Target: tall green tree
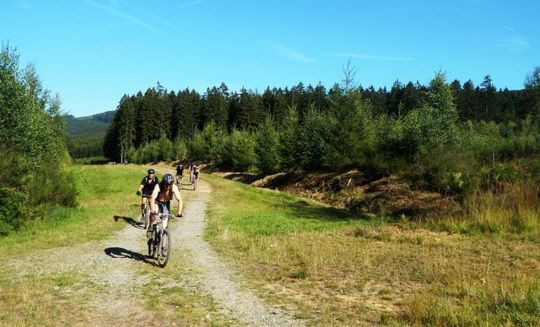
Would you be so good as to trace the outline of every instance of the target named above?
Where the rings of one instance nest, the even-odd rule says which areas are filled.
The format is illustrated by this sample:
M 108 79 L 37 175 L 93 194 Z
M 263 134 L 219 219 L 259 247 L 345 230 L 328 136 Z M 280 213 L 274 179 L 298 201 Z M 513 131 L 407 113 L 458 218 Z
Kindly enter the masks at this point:
M 293 106 L 288 108 L 288 109 L 282 120 L 282 122 L 278 129 L 280 141 L 279 154 L 282 160 L 283 165 L 288 168 L 297 168 L 299 161 L 299 146 L 298 137 L 300 129 L 298 113 L 295 106 Z
M 201 128 L 211 121 L 215 124 L 218 129 L 227 129 L 228 113 L 228 99 L 229 95 L 227 86 L 223 83 L 218 87 L 213 87 L 208 89 L 204 97 L 204 108 L 201 114 L 202 122 Z
M 264 119 L 264 109 L 261 97 L 257 94 L 242 88 L 239 99 L 239 103 L 240 107 L 237 116 L 237 126 L 242 129 L 249 130 L 255 129 Z
M 527 75 L 524 85 L 525 87 L 525 91 L 530 95 L 532 111 L 531 109 L 531 115 L 536 122 L 540 125 L 540 66 L 535 68 L 532 72 Z
M 227 152 L 226 157 L 233 169 L 245 171 L 254 165 L 256 160 L 256 153 L 255 155 L 256 144 L 255 139 L 249 131 L 239 130 L 234 127 L 230 134 L 230 136 L 226 148 Z
M 255 137 L 256 143 L 255 152 L 257 160 L 257 166 L 262 173 L 266 174 L 273 173 L 278 169 L 279 161 L 279 136 L 275 128 L 274 123 L 270 116 L 267 116 L 263 123 L 258 127 Z

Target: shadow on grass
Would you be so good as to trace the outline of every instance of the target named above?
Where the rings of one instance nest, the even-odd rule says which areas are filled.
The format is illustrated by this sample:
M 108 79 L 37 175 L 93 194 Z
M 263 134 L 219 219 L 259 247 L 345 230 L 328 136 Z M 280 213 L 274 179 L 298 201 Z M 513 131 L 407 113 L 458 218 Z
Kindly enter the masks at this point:
M 155 262 L 148 260 L 148 258 L 144 255 L 137 252 L 131 251 L 123 248 L 117 247 L 109 247 L 104 250 L 105 254 L 113 258 L 125 258 L 132 259 L 134 260 L 143 262 L 157 267 L 157 264 Z
M 138 221 L 130 217 L 122 216 L 115 215 L 113 218 L 116 222 L 117 221 L 120 219 L 124 220 L 127 223 L 139 229 L 143 229 L 144 228 L 141 222 Z
M 368 215 L 352 212 L 348 210 L 332 207 L 324 207 L 324 206 L 311 203 L 303 199 L 299 199 L 285 204 L 280 204 L 272 203 L 271 206 L 285 210 L 294 217 L 303 218 L 322 220 L 330 222 L 347 221 L 355 220 L 356 221 L 362 220 L 368 222 L 373 222 L 373 218 Z
M 257 175 L 249 173 L 242 173 L 238 172 L 240 173 L 230 173 L 224 176 L 223 177 L 223 178 L 240 182 L 247 184 L 250 184 L 255 181 L 260 179 L 265 175 Z
M 324 206 L 301 196 L 289 193 L 285 191 L 281 191 L 276 195 L 272 194 L 255 200 L 263 202 L 270 207 L 278 209 L 277 211 L 285 211 L 291 216 L 303 219 L 315 219 L 329 222 L 350 221 L 357 221 L 374 222 L 373 215 L 370 215 L 345 209 L 328 206 Z M 283 174 L 274 176 L 271 180 L 267 181 L 265 185 L 260 187 L 255 188 L 261 190 L 270 189 L 279 189 L 287 185 L 293 184 L 305 178 L 306 174 L 298 171 L 291 171 Z M 262 178 L 262 175 L 258 175 L 247 173 L 231 173 L 221 178 L 241 182 L 248 185 L 253 181 Z

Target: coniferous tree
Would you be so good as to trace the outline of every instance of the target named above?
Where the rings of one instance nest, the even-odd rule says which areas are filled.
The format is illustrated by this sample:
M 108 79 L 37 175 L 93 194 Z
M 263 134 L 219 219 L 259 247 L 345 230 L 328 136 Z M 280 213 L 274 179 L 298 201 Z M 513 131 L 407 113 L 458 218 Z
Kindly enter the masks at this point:
M 204 97 L 204 102 L 203 110 L 201 113 L 201 123 L 200 127 L 204 126 L 211 121 L 213 121 L 219 129 L 226 129 L 227 125 L 228 117 L 228 89 L 224 83 L 222 83 L 219 88 L 215 87 L 209 88 L 206 93 Z
M 256 145 L 255 150 L 257 166 L 263 174 L 267 174 L 275 172 L 277 170 L 279 163 L 279 137 L 277 133 L 271 116 L 267 116 L 263 122 L 259 127 L 255 135 Z
M 237 116 L 238 118 L 237 122 L 239 128 L 247 130 L 251 130 L 256 128 L 262 121 L 264 117 L 264 110 L 262 100 L 258 94 L 242 89 L 240 94 L 239 101 L 240 108 Z

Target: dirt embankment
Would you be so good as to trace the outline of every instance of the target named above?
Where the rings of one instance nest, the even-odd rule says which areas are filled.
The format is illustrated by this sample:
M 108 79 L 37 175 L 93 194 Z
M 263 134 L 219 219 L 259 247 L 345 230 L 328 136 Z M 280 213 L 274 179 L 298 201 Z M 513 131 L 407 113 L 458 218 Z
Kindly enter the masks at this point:
M 428 216 L 438 216 L 448 214 L 460 210 L 460 206 L 454 197 L 446 196 L 436 192 L 414 189 L 411 184 L 394 176 L 364 174 L 356 169 L 343 173 L 306 173 L 294 171 L 265 176 L 247 173 L 215 171 L 208 169 L 208 171 L 225 178 L 234 180 L 260 187 L 280 190 L 310 198 L 330 205 L 369 215 L 386 215 L 397 216 L 404 215 L 415 218 L 422 218 Z

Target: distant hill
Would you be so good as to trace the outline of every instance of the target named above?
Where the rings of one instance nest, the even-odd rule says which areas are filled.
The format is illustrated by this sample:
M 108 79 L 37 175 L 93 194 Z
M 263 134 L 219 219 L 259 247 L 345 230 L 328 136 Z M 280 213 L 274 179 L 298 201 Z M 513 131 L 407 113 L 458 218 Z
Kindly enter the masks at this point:
M 66 124 L 66 131 L 69 136 L 76 136 L 89 134 L 93 134 L 96 132 L 104 132 L 107 128 L 112 120 L 114 116 L 116 111 L 109 111 L 89 116 L 81 117 L 76 117 L 69 115 L 64 116 Z
M 65 121 L 65 125 L 68 141 L 68 149 L 73 158 L 77 158 L 103 156 L 102 149 L 103 142 L 107 129 L 115 114 L 115 111 L 109 111 L 89 116 L 81 117 L 75 117 L 71 115 L 64 116 Z

